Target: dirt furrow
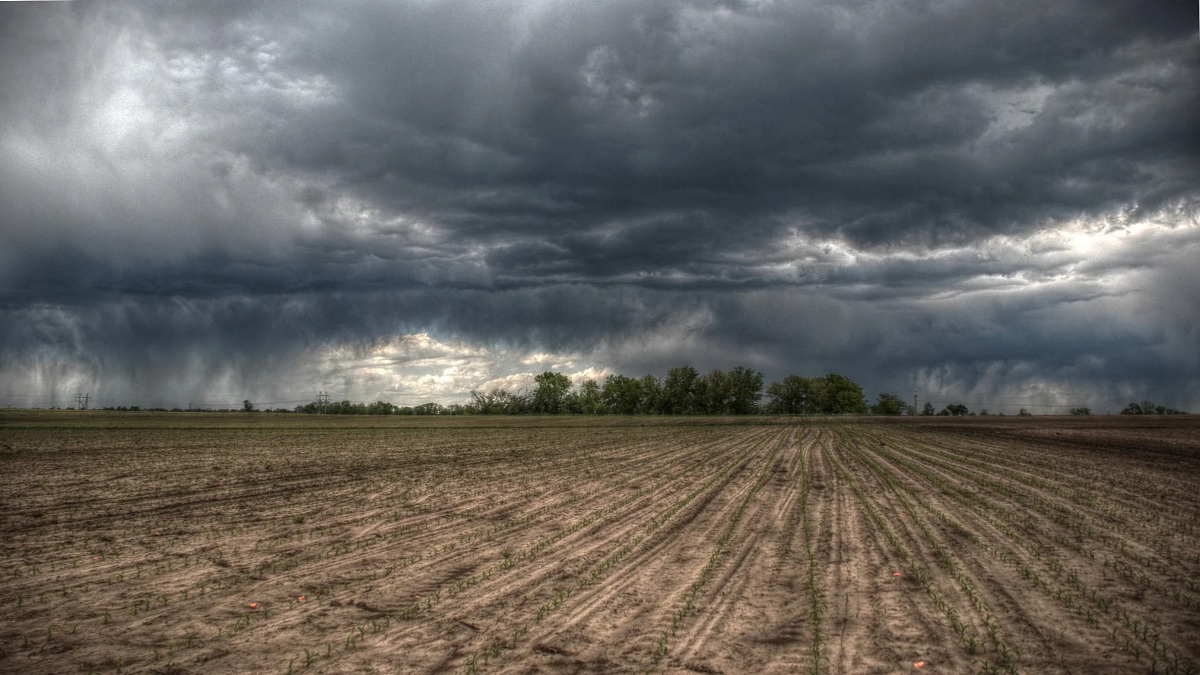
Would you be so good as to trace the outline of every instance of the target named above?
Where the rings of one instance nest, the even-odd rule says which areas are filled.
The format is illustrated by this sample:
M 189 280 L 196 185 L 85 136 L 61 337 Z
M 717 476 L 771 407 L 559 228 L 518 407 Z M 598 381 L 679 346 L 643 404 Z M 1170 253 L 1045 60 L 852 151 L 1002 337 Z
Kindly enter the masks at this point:
M 791 556 L 801 512 L 799 498 L 803 467 L 798 435 L 794 430 L 780 438 L 779 457 L 763 467 L 762 485 L 722 551 L 713 552 L 723 558 L 710 560 L 715 578 L 698 589 L 694 610 L 677 612 L 671 618 L 679 624 L 677 635 L 662 635 L 664 652 L 670 656 L 663 667 L 698 672 L 786 672 L 807 657 L 807 643 L 800 639 L 798 644 L 786 639 L 803 607 L 801 566 Z M 783 671 L 777 670 L 781 662 L 788 664 Z
M 445 651 L 460 659 L 470 654 L 475 644 L 483 648 L 492 641 L 509 635 L 512 628 L 524 626 L 533 612 L 555 595 L 556 591 L 571 587 L 571 580 L 603 559 L 606 552 L 620 547 L 620 542 L 635 538 L 656 509 L 645 507 L 652 495 L 642 498 L 643 505 L 631 504 L 604 513 L 601 518 L 556 546 L 567 555 L 557 554 L 545 559 L 533 574 L 503 574 L 500 583 L 489 583 L 451 607 L 441 607 L 430 615 L 454 617 L 451 622 L 442 621 L 432 634 L 418 626 L 412 630 L 390 631 L 385 639 L 390 644 L 417 642 L 427 644 L 443 644 Z M 679 494 L 687 485 L 687 481 L 672 481 L 679 484 L 676 489 L 666 492 L 656 489 L 652 491 L 653 498 L 659 501 L 671 494 Z M 444 628 L 467 623 L 478 628 L 478 632 L 463 636 Z M 641 514 L 645 517 L 628 517 L 632 514 Z
M 593 661 L 616 665 L 619 669 L 647 666 L 654 648 L 655 626 L 661 626 L 665 617 L 689 584 L 689 573 L 698 568 L 697 561 L 707 556 L 706 541 L 710 544 L 727 521 L 729 511 L 737 502 L 737 498 L 748 490 L 765 453 L 775 441 L 771 436 L 757 440 L 748 453 L 745 446 L 736 452 L 728 448 L 733 470 L 686 504 L 685 508 L 603 575 L 604 583 L 585 586 L 551 625 L 534 629 L 524 640 L 534 654 L 540 654 L 546 668 L 573 670 L 581 663 Z
M 942 491 L 930 490 L 931 498 L 924 500 L 922 505 L 945 524 L 948 534 L 969 548 L 976 543 L 978 560 L 988 557 L 1002 561 L 1004 565 L 997 567 L 994 560 L 978 563 L 980 584 L 990 589 L 1004 615 L 1023 628 L 1021 633 L 1031 641 L 1021 646 L 1026 661 L 1037 663 L 1038 671 L 1054 672 L 1066 662 L 1092 661 L 1088 667 L 1097 672 L 1108 672 L 1126 668 L 1127 659 L 1137 660 L 1134 650 L 1112 657 L 1124 643 L 1116 639 L 1124 633 L 1101 630 L 1101 617 L 1115 618 L 1123 601 L 1109 590 L 1080 580 L 1103 575 L 1092 556 L 1073 555 L 1039 539 L 1036 530 L 1030 534 L 1017 531 L 993 517 L 996 500 L 942 483 Z M 908 468 L 919 473 L 926 480 L 942 480 L 938 474 L 915 465 Z M 1154 643 L 1143 648 L 1169 649 L 1165 643 Z M 1136 608 L 1127 607 L 1119 611 L 1138 613 Z M 1175 652 L 1181 643 L 1177 634 Z M 1186 649 L 1182 653 L 1188 656 L 1192 650 Z M 1044 526 L 1053 530 L 1053 522 Z

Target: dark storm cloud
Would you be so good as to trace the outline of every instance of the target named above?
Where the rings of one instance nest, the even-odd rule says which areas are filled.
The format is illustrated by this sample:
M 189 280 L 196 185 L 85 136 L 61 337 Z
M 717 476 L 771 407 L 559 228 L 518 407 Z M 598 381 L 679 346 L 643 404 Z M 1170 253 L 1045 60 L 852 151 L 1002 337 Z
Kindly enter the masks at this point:
M 1195 289 L 1200 171 L 1200 54 L 1194 10 L 1179 3 L 653 2 L 149 3 L 4 3 L 0 8 L 0 319 L 0 365 L 10 389 L 72 387 L 105 378 L 158 393 L 240 386 L 258 389 L 319 349 L 381 342 L 401 333 L 436 332 L 482 345 L 568 352 L 603 367 L 659 372 L 684 361 L 717 368 L 744 362 L 778 375 L 844 369 L 876 387 L 938 386 L 965 393 L 1058 382 L 1113 397 L 1160 391 L 1178 405 L 1200 404 L 1189 312 L 1171 308 Z M 174 384 L 153 384 L 172 371 L 185 373 Z
M 352 115 L 336 112 L 319 132 L 324 150 L 309 157 L 288 154 L 303 169 L 335 172 L 350 184 L 407 207 L 415 188 L 431 192 L 420 206 L 441 223 L 469 236 L 563 236 L 559 233 L 699 211 L 723 221 L 730 232 L 765 216 L 801 218 L 811 230 L 840 233 L 861 246 L 897 241 L 958 242 L 995 232 L 1020 233 L 1051 219 L 1094 213 L 1136 201 L 1149 208 L 1185 195 L 1196 170 L 1195 155 L 1180 150 L 1196 139 L 1196 87 L 1178 86 L 1195 67 L 1196 47 L 1186 38 L 1192 22 L 1148 12 L 1139 18 L 1127 8 L 1059 7 L 1052 12 L 1014 4 L 993 10 L 956 6 L 940 13 L 922 3 L 848 10 L 832 6 L 791 4 L 759 10 L 713 9 L 674 3 L 617 3 L 588 7 L 555 5 L 517 23 L 500 4 L 488 12 L 464 3 L 441 3 L 419 10 L 376 7 L 317 35 L 302 66 L 338 82 Z M 699 246 L 752 248 L 773 236 L 772 228 L 760 228 L 756 237 L 698 236 Z M 696 250 L 664 251 L 662 263 L 688 260 Z M 359 150 L 353 171 L 333 148 Z M 303 140 L 285 135 L 280 144 L 304 146 Z

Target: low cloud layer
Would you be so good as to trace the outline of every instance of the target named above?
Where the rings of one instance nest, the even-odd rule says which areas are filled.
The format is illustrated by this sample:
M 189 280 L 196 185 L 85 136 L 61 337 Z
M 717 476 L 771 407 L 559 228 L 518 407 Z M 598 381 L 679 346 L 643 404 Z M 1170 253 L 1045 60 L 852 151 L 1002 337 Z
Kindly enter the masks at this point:
M 749 365 L 768 375 L 846 373 L 869 388 L 1004 410 L 1115 409 L 1140 398 L 1200 411 L 1200 273 L 1200 47 L 1195 10 L 1128 2 L 1005 3 L 653 2 L 154 3 L 150 2 L 0 3 L 0 7 L 0 405 L 69 405 L 82 390 L 104 405 L 310 401 L 319 389 L 350 400 L 462 401 L 471 389 L 520 385 L 545 368 L 586 376 L 657 373 L 684 363 L 704 369 Z

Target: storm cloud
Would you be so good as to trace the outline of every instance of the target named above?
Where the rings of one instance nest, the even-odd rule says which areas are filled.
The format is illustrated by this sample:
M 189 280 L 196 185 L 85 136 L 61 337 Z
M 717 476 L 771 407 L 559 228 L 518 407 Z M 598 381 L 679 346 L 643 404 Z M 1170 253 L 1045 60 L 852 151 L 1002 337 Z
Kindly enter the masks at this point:
M 519 385 L 546 368 L 582 377 L 747 365 L 775 377 L 843 372 L 869 389 L 1000 410 L 1060 411 L 1078 404 L 1109 411 L 1141 398 L 1196 411 L 1200 396 L 1200 46 L 1195 8 L 1180 3 L 1108 2 L 644 2 L 94 2 L 0 4 L 0 405 L 67 405 L 83 390 L 103 405 L 309 401 L 319 389 L 352 400 L 461 402 L 471 389 Z

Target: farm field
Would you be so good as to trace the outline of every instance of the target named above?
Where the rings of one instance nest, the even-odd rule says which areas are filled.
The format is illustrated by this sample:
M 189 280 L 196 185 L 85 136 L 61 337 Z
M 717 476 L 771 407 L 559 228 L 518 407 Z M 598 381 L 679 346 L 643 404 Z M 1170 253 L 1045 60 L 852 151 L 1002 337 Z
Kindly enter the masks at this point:
M 1200 418 L 1180 417 L 1002 418 L 429 418 L 5 411 L 0 420 L 0 673 L 576 673 L 581 672 L 822 673 L 1197 673 L 1200 662 Z

